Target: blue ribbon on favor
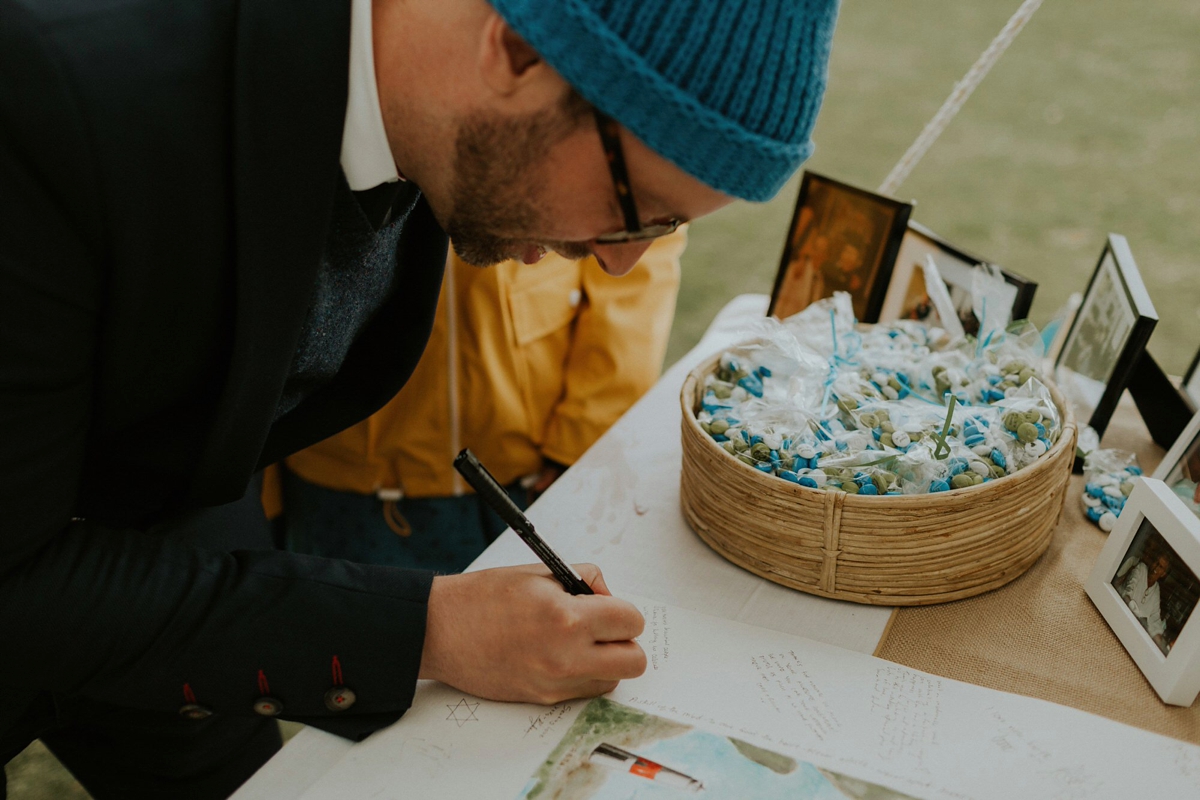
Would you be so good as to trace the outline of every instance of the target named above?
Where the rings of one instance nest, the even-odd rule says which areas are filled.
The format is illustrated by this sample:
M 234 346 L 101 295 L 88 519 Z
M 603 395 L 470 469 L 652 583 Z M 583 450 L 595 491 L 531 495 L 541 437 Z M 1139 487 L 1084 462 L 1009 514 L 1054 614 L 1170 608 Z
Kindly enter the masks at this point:
M 824 383 L 824 391 L 821 406 L 821 416 L 824 417 L 833 392 L 833 385 L 836 379 L 838 366 L 858 366 L 859 362 L 852 358 L 861 348 L 861 336 L 852 331 L 844 338 L 846 345 L 846 355 L 839 354 L 839 346 L 836 328 L 836 316 L 835 309 L 831 308 L 829 312 L 831 328 L 831 338 L 833 349 L 828 373 Z

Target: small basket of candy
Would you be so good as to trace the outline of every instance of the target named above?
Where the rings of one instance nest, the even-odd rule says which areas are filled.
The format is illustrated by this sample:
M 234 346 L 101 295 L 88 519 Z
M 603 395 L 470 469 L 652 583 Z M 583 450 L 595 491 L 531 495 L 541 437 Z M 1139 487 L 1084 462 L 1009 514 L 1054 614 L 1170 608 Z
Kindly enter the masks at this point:
M 752 342 L 711 358 L 690 374 L 682 390 L 683 428 L 682 504 L 686 518 L 699 536 L 724 557 L 775 582 L 815 594 L 870 604 L 923 605 L 968 597 L 1007 583 L 1028 569 L 1045 550 L 1061 513 L 1075 455 L 1076 426 L 1058 390 L 1038 370 L 1041 340 L 1027 323 L 1016 323 L 985 338 L 947 342 L 938 330 L 911 321 L 866 327 L 855 322 L 845 295 L 815 304 L 784 323 L 766 319 Z

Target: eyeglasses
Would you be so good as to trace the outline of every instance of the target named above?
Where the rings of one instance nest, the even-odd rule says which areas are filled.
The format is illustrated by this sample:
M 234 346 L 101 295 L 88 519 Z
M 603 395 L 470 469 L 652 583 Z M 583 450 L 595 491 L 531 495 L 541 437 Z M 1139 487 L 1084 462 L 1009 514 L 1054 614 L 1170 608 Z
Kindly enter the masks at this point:
M 625 230 L 597 236 L 594 241 L 599 244 L 620 244 L 650 240 L 671 234 L 682 224 L 682 220 L 672 219 L 662 223 L 642 225 L 631 191 L 622 147 L 620 141 L 618 125 L 615 120 L 597 109 L 594 113 L 601 141 L 625 223 Z

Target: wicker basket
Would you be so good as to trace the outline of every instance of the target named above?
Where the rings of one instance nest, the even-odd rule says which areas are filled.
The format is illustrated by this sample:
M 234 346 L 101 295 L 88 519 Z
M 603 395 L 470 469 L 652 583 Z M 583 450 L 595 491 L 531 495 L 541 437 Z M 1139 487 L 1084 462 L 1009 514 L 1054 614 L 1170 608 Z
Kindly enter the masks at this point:
M 761 472 L 731 457 L 701 429 L 695 415 L 703 394 L 705 376 L 714 370 L 720 356 L 714 356 L 688 375 L 682 390 L 682 507 L 689 524 L 708 545 L 731 562 L 779 584 L 821 596 L 876 605 L 927 605 L 970 597 L 1004 585 L 1025 572 L 1046 549 L 1061 515 L 1075 455 L 1076 424 L 1056 386 L 1049 385 L 1053 400 L 1065 414 L 1061 436 L 1042 460 L 1012 475 L 977 486 L 930 495 L 864 496 L 807 488 Z

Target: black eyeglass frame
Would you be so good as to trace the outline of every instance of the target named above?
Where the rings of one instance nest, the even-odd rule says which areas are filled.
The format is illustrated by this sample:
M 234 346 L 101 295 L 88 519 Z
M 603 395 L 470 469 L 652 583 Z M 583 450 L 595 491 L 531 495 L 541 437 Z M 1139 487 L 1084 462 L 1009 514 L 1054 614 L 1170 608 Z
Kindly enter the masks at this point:
M 632 194 L 617 122 L 597 108 L 593 110 L 601 142 L 625 223 L 625 230 L 597 236 L 594 241 L 599 244 L 620 244 L 645 241 L 668 235 L 676 231 L 683 222 L 678 219 L 671 219 L 663 223 L 642 225 Z

